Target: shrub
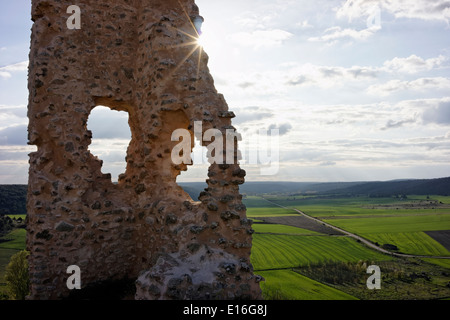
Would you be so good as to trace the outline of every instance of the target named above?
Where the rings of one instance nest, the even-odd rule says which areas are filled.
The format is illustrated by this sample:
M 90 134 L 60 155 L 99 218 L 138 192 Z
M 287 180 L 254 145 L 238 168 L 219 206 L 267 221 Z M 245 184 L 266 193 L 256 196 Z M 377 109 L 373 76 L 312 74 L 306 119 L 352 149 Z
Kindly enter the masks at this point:
M 6 286 L 11 298 L 17 300 L 24 300 L 29 292 L 29 281 L 28 264 L 27 257 L 29 254 L 29 252 L 24 250 L 12 256 L 9 263 L 6 268 L 5 273 Z

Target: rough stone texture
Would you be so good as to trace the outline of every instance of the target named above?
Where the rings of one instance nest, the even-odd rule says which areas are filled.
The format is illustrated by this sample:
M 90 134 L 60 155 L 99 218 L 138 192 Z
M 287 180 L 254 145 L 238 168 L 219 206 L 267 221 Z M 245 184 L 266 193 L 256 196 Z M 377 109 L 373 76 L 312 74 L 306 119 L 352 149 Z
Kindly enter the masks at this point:
M 179 142 L 170 142 L 173 130 L 183 128 L 193 131 L 195 121 L 203 121 L 203 132 L 214 127 L 224 132 L 231 127 L 232 114 L 222 95 L 217 93 L 207 67 L 208 56 L 191 42 L 196 34 L 191 21 L 200 14 L 193 0 L 81 0 L 76 3 L 81 9 L 81 30 L 69 30 L 65 24 L 70 15 L 66 11 L 73 1 L 54 1 L 32 0 L 32 31 L 29 74 L 29 144 L 37 146 L 37 151 L 30 154 L 28 201 L 28 238 L 31 290 L 30 299 L 59 299 L 69 296 L 67 266 L 78 265 L 81 269 L 82 287 L 109 280 L 136 279 L 136 299 L 221 299 L 260 298 L 259 277 L 253 274 L 250 258 L 253 231 L 239 193 L 239 185 L 244 183 L 245 172 L 239 168 L 236 151 L 234 164 L 211 164 L 206 188 L 200 197 L 201 202 L 195 202 L 176 184 L 176 177 L 188 166 L 172 164 L 170 151 Z M 92 135 L 86 128 L 90 112 L 99 104 L 128 113 L 132 137 L 126 156 L 127 170 L 114 185 L 110 176 L 101 173 L 102 162 L 88 151 Z

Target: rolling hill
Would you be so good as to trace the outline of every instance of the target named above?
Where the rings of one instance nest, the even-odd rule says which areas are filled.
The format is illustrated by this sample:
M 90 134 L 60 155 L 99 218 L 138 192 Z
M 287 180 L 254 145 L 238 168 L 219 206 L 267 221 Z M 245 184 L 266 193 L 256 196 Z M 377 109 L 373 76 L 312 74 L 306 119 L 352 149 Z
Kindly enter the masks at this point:
M 383 181 L 347 182 L 331 182 L 325 183 L 303 182 L 285 182 L 281 181 L 267 182 L 254 182 L 250 181 L 240 186 L 241 193 L 248 195 L 275 194 L 293 195 L 308 194 L 312 194 L 328 196 L 352 196 L 361 195 L 375 197 L 380 197 L 400 195 L 442 195 L 446 196 L 450 195 L 450 177 L 444 178 Z M 0 185 L 0 215 L 13 214 L 26 214 L 26 201 L 27 185 Z M 207 186 L 205 182 L 187 182 L 178 184 L 196 201 L 199 195 Z
M 414 180 L 401 180 L 381 182 L 367 182 L 348 187 L 334 189 L 326 192 L 326 193 L 333 194 L 364 195 L 373 196 L 388 196 L 405 194 L 406 195 L 441 195 L 446 196 L 450 195 L 450 177 L 445 178 Z

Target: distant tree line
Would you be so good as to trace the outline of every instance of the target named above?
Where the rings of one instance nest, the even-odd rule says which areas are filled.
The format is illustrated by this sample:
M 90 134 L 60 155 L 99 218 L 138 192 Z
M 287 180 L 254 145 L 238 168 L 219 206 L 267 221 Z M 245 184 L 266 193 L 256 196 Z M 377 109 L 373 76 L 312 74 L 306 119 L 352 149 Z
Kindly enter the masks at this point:
M 381 197 L 389 197 L 394 196 L 404 198 L 406 199 L 406 195 L 435 195 L 450 196 L 450 177 L 447 178 L 412 180 L 391 181 L 381 182 L 368 182 L 353 186 L 334 190 L 327 192 L 333 194 L 356 195 L 362 195 L 374 198 Z
M 0 185 L 0 216 L 14 214 L 26 214 L 26 205 L 27 189 L 27 185 Z
M 0 237 L 1 237 L 5 235 L 11 231 L 14 227 L 13 221 L 10 217 L 6 216 L 0 216 Z

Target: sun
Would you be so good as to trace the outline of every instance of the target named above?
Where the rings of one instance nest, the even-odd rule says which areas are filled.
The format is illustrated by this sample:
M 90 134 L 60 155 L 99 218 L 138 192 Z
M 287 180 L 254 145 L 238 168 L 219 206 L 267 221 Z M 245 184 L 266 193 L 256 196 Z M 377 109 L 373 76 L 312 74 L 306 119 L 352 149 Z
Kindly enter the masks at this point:
M 190 30 L 183 30 L 175 27 L 176 31 L 184 35 L 190 41 L 181 41 L 183 42 L 169 47 L 174 48 L 188 48 L 189 51 L 174 70 L 172 70 L 172 73 L 176 73 L 181 66 L 189 59 L 195 54 L 199 57 L 196 58 L 197 62 L 197 70 L 196 79 L 200 78 L 199 76 L 204 54 L 205 38 L 203 34 L 202 27 L 204 20 L 204 18 L 200 16 L 192 17 L 188 14 L 186 10 L 178 0 L 178 2 L 190 24 Z
M 206 44 L 205 37 L 201 35 L 200 34 L 196 40 L 196 43 L 198 46 L 203 48 L 205 45 Z

